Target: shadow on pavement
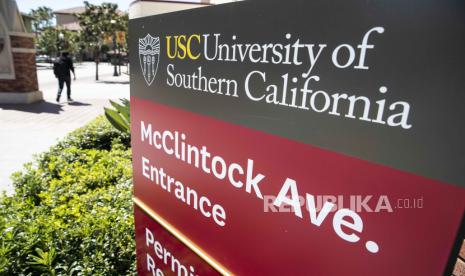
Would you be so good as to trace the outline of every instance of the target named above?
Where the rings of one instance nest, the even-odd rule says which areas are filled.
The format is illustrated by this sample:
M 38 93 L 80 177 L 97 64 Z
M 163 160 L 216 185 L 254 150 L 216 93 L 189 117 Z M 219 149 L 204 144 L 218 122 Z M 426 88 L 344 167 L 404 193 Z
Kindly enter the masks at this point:
M 75 106 L 89 106 L 92 104 L 76 101 L 72 101 L 74 102 L 68 102 L 68 105 Z
M 131 82 L 127 81 L 97 81 L 97 83 L 110 84 L 128 84 Z
M 50 65 L 50 66 L 37 65 L 37 70 L 48 70 L 53 69 L 53 66 Z
M 13 110 L 34 113 L 44 113 L 59 114 L 63 109 L 61 105 L 59 104 L 43 101 L 42 101 L 30 104 L 0 104 L 0 109 L 3 110 Z

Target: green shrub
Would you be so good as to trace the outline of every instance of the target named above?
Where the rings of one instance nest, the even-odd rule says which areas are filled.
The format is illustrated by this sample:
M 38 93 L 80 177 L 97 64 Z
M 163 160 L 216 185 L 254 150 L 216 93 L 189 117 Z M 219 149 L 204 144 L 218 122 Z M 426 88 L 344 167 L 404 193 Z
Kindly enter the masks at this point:
M 16 193 L 12 196 L 0 195 L 0 275 L 135 275 L 135 254 L 132 198 L 132 182 L 131 153 L 128 136 L 116 131 L 102 116 L 85 127 L 75 131 L 45 153 L 38 155 L 32 163 L 27 164 L 22 172 L 12 175 Z
M 112 144 L 115 143 L 122 144 L 126 148 L 130 147 L 130 134 L 118 131 L 101 116 L 83 128 L 76 130 L 70 135 L 60 142 L 54 147 L 51 150 L 56 152 L 72 146 L 83 149 L 97 149 L 108 150 L 112 148 Z
M 121 104 L 114 102 L 110 100 L 110 102 L 113 107 L 113 109 L 108 108 L 104 108 L 105 113 L 104 113 L 108 121 L 117 129 L 127 135 L 130 135 L 130 104 L 129 100 L 125 99 L 121 99 Z

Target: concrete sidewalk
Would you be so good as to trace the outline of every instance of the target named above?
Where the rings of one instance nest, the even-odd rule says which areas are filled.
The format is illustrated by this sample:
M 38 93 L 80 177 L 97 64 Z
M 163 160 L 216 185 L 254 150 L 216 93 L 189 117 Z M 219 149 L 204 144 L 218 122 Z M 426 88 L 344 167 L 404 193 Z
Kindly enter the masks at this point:
M 11 185 L 10 174 L 21 169 L 23 164 L 32 160 L 33 154 L 45 151 L 58 140 L 71 131 L 86 124 L 98 115 L 103 114 L 103 107 L 109 105 L 108 99 L 129 98 L 129 78 L 126 73 L 118 77 L 113 77 L 113 68 L 107 64 L 100 64 L 99 69 L 100 80 L 95 82 L 95 63 L 84 63 L 76 65 L 77 80 L 72 83 L 72 97 L 75 101 L 70 103 L 66 102 L 66 87 L 62 93 L 61 102 L 56 104 L 57 81 L 54 76 L 51 68 L 42 67 L 38 70 L 39 88 L 44 94 L 44 101 L 28 105 L 0 105 L 0 191 L 6 190 L 10 194 L 13 190 Z M 121 71 L 126 72 L 124 66 Z

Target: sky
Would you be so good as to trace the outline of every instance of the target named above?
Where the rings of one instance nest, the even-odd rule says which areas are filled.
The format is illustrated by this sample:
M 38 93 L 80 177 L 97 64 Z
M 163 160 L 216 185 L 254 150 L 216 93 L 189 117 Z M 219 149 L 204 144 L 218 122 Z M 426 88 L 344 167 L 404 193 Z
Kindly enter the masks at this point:
M 21 12 L 28 13 L 32 9 L 34 9 L 40 6 L 46 6 L 52 8 L 53 10 L 57 10 L 64 9 L 81 6 L 84 6 L 83 1 L 85 0 L 16 0 L 18 7 Z M 129 7 L 129 4 L 135 0 L 89 0 L 87 1 L 93 4 L 100 4 L 104 2 L 109 2 L 118 4 L 118 8 L 123 11 L 127 11 Z M 185 2 L 200 2 L 197 0 L 185 0 Z

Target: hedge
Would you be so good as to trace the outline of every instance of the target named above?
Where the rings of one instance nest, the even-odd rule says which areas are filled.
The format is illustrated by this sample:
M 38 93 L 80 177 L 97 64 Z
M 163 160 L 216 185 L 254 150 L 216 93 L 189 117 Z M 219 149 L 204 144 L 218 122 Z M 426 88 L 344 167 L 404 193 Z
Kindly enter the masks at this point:
M 22 172 L 13 174 L 14 195 L 10 196 L 4 194 L 0 196 L 0 275 L 135 275 L 135 253 L 132 196 L 132 177 L 130 139 L 128 135 L 115 130 L 103 117 L 99 117 L 88 125 L 73 132 L 46 152 L 35 157 L 33 162 L 26 164 Z

